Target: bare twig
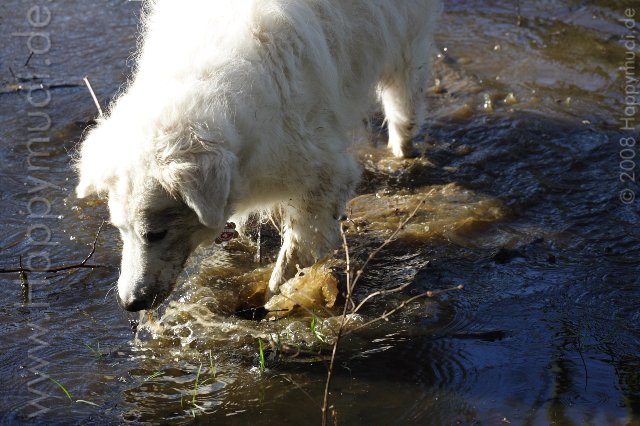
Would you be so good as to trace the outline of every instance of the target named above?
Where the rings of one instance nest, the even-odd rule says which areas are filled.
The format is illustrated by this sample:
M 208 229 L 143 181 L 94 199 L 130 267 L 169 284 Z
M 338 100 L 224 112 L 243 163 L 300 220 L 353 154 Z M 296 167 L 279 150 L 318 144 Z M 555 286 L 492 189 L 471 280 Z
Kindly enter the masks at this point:
M 84 77 L 84 81 L 88 89 L 97 108 L 99 113 L 99 116 L 102 117 L 104 116 L 103 111 L 90 83 L 88 79 L 88 77 Z
M 418 204 L 412 212 L 402 221 L 394 232 L 379 246 L 372 252 L 371 252 L 366 260 L 357 272 L 352 286 L 356 287 L 355 286 L 365 269 L 368 265 L 384 248 L 395 240 L 399 234 L 405 227 L 415 216 L 420 208 L 426 202 L 427 196 L 425 196 Z
M 382 315 L 372 320 L 358 326 L 342 334 L 347 335 L 351 333 L 366 327 L 370 325 L 383 320 L 387 320 L 390 316 L 396 313 L 404 308 L 409 304 L 414 301 L 423 298 L 431 298 L 444 293 L 457 290 L 461 290 L 465 287 L 462 285 L 457 286 L 446 289 L 438 290 L 432 290 L 424 292 L 401 302 L 399 305 L 392 309 L 383 313 Z
M 22 279 L 27 272 L 36 273 L 56 273 L 68 270 L 86 268 L 93 269 L 102 267 L 106 267 L 104 265 L 86 264 L 91 259 L 95 252 L 98 238 L 105 222 L 103 221 L 99 227 L 93 242 L 91 251 L 84 260 L 79 263 L 69 265 L 50 268 L 28 269 L 23 267 L 20 259 L 20 268 L 0 268 L 0 274 L 7 273 L 19 273 Z
M 329 397 L 329 392 L 336 355 L 338 345 L 346 323 L 347 312 L 348 306 L 351 301 L 353 286 L 351 283 L 351 274 L 349 249 L 344 230 L 343 224 L 340 225 L 343 246 L 345 251 L 346 265 L 347 295 L 343 309 L 340 325 L 332 348 L 332 352 L 325 385 L 322 409 L 322 425 L 326 426 L 327 422 L 327 413 Z
M 26 61 L 25 62 L 24 67 L 27 67 L 28 66 L 30 61 L 34 54 L 34 51 L 31 51 Z
M 301 386 L 290 376 L 292 375 L 282 375 L 283 378 L 293 385 L 305 395 L 313 404 L 317 404 L 318 402 Z
M 388 245 L 396 239 L 399 234 L 405 227 L 415 216 L 420 208 L 426 202 L 427 196 L 425 196 L 418 204 L 412 212 L 400 223 L 395 231 L 380 245 L 372 252 L 369 255 L 361 267 L 356 272 L 355 277 L 352 278 L 349 249 L 343 224 L 342 223 L 340 228 L 345 252 L 346 266 L 347 294 L 345 303 L 342 314 L 341 321 L 332 349 L 332 353 L 325 384 L 323 404 L 322 407 L 322 425 L 326 426 L 327 422 L 327 414 L 329 398 L 329 392 L 337 350 L 340 340 L 344 333 L 344 329 L 347 322 L 347 311 L 349 305 L 355 306 L 353 312 L 361 307 L 364 301 L 356 308 L 352 299 L 353 291 L 360 278 L 363 274 L 365 269 L 374 258 Z M 369 296 L 365 301 L 372 299 Z
M 368 295 L 368 296 L 363 299 L 353 311 L 353 313 L 357 313 L 361 307 L 373 298 L 378 296 L 390 294 L 402 291 L 403 290 L 411 285 L 411 283 L 406 283 L 394 288 L 385 290 L 377 291 Z

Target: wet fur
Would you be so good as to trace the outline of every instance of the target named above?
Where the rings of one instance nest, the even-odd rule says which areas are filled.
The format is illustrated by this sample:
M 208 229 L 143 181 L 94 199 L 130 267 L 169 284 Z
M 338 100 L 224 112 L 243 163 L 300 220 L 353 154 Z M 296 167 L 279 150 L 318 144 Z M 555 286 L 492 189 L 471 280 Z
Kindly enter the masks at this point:
M 422 93 L 427 80 L 432 29 L 440 8 L 439 0 L 405 0 L 401 1 L 287 0 L 158 0 L 147 3 L 134 78 L 112 104 L 108 115 L 91 130 L 82 145 L 76 167 L 80 176 L 76 194 L 81 198 L 97 193 L 108 195 L 112 223 L 120 229 L 124 244 L 117 296 L 125 308 L 133 310 L 155 307 L 169 294 L 188 256 L 198 245 L 213 240 L 230 217 L 240 220 L 253 211 L 283 211 L 284 242 L 268 286 L 271 295 L 301 267 L 310 265 L 337 245 L 339 236 L 338 220 L 359 176 L 359 168 L 349 152 L 350 132 L 360 124 L 377 98 L 382 101 L 389 128 L 389 149 L 400 158 L 411 153 L 411 140 L 422 117 Z M 145 236 L 167 230 L 166 238 L 150 243 Z

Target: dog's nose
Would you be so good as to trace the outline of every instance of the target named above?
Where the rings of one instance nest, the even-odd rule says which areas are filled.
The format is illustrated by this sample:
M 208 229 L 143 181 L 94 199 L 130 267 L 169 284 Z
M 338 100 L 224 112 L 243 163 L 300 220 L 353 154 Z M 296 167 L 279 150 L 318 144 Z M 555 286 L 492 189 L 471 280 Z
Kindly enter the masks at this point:
M 135 312 L 148 309 L 151 307 L 151 303 L 149 300 L 132 298 L 125 301 L 122 300 L 118 294 L 117 299 L 119 304 L 123 309 L 131 312 Z

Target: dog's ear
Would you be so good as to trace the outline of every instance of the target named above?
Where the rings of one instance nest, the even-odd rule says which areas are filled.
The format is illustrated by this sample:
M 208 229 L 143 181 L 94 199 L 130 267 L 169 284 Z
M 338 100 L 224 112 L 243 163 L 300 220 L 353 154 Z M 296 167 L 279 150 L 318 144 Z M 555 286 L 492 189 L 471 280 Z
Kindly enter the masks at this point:
M 84 198 L 95 194 L 99 194 L 107 190 L 110 181 L 114 175 L 112 166 L 117 159 L 108 158 L 117 154 L 120 155 L 123 153 L 116 153 L 110 135 L 107 122 L 102 121 L 95 127 L 91 129 L 83 142 L 78 155 L 74 160 L 73 168 L 79 176 L 79 181 L 75 191 L 78 198 Z
M 228 218 L 227 204 L 230 192 L 233 171 L 237 160 L 233 154 L 224 149 L 203 151 L 189 155 L 189 160 L 174 160 L 159 166 L 159 180 L 162 186 L 170 193 L 182 199 L 198 216 L 200 223 L 211 229 L 217 230 L 222 229 Z

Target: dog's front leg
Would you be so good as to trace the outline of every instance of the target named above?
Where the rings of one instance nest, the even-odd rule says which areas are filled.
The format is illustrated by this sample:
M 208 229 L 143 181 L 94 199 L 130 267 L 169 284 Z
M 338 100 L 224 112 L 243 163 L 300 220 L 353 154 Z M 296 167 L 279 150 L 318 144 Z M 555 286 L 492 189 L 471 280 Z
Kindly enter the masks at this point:
M 304 187 L 297 190 L 300 195 L 290 198 L 283 208 L 284 241 L 269 283 L 267 299 L 278 293 L 281 285 L 296 275 L 298 269 L 308 267 L 327 255 L 339 244 L 340 238 L 339 219 L 342 215 L 346 202 L 349 198 L 357 181 L 358 171 L 357 165 L 351 157 L 340 151 L 336 151 L 331 155 L 327 155 L 322 163 L 310 170 L 306 169 L 300 172 L 301 177 L 313 170 L 314 175 L 308 175 Z M 317 145 L 332 146 L 341 146 L 335 135 L 330 135 L 329 140 L 324 142 L 320 138 Z
M 319 259 L 327 255 L 339 239 L 339 232 L 338 217 L 339 207 L 345 203 L 338 191 L 319 191 L 315 196 L 299 200 L 291 200 L 285 208 L 285 213 L 283 243 L 270 279 L 266 299 L 268 299 L 279 292 L 279 287 L 288 280 L 294 277 L 299 269 L 311 266 Z
M 301 245 L 299 236 L 292 227 L 286 227 L 283 238 L 283 244 L 280 250 L 277 261 L 269 281 L 268 289 L 264 299 L 268 301 L 271 297 L 279 292 L 279 287 L 288 280 L 294 277 L 298 271 L 298 268 L 303 268 L 312 265 L 314 261 L 312 254 Z

